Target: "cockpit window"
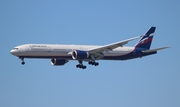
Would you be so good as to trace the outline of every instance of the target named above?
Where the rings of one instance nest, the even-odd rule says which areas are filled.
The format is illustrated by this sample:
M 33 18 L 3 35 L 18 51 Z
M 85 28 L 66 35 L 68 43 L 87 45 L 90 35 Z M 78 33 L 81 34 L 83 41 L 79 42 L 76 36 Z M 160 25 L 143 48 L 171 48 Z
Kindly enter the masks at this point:
M 13 50 L 18 50 L 18 48 L 13 48 Z

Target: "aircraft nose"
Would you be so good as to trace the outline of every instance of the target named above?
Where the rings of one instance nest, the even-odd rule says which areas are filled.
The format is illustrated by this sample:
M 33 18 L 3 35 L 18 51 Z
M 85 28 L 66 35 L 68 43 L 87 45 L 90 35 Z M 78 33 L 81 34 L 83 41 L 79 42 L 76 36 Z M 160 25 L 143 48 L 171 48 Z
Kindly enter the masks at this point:
M 13 50 L 11 50 L 10 53 L 13 54 L 16 52 Z
M 13 49 L 9 52 L 13 55 L 16 55 L 18 52 L 18 50 L 15 50 Z

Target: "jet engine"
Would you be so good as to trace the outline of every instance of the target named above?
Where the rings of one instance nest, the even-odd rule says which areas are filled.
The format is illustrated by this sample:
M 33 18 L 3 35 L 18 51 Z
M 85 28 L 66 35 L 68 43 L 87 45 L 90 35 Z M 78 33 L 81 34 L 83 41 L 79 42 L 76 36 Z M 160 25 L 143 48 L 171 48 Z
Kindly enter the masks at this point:
M 75 59 L 85 59 L 89 57 L 89 53 L 85 51 L 79 50 L 74 50 L 72 53 L 72 58 Z
M 55 59 L 51 59 L 51 64 L 55 66 L 60 66 L 65 64 L 69 61 L 64 59 L 59 59 L 53 58 Z

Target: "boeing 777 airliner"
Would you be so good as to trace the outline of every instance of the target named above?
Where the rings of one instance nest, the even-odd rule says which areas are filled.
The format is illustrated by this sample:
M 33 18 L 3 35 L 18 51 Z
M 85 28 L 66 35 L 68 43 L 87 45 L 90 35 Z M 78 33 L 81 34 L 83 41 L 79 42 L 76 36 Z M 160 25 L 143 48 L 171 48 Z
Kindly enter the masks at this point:
M 70 60 L 76 60 L 80 63 L 75 66 L 78 68 L 86 69 L 86 67 L 83 63 L 83 61 L 87 62 L 91 65 L 97 66 L 100 64 L 99 63 L 95 61 L 100 60 L 126 60 L 130 59 L 139 58 L 157 53 L 158 50 L 164 49 L 169 47 L 164 47 L 152 49 L 150 49 L 151 43 L 153 39 L 154 34 L 156 27 L 151 27 L 144 35 L 132 38 L 114 43 L 102 46 L 88 45 L 75 45 L 45 44 L 26 44 L 14 47 L 10 52 L 12 54 L 18 57 L 22 60 L 22 65 L 25 65 L 24 58 L 47 58 L 51 59 L 51 64 L 57 66 L 64 65 Z M 125 47 L 124 45 L 133 40 L 139 38 L 140 38 L 139 42 L 133 47 Z

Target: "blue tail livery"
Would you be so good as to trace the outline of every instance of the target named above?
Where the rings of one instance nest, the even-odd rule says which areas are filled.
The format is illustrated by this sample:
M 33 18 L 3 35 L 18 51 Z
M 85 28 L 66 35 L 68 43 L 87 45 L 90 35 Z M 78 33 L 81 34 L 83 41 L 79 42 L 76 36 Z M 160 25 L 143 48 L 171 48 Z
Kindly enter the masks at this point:
M 145 50 L 150 49 L 151 43 L 153 39 L 154 34 L 156 27 L 152 27 L 144 34 L 146 35 L 143 35 L 141 39 L 139 41 L 135 46 L 137 48 L 144 49 Z

